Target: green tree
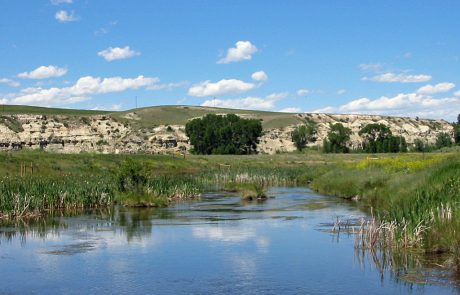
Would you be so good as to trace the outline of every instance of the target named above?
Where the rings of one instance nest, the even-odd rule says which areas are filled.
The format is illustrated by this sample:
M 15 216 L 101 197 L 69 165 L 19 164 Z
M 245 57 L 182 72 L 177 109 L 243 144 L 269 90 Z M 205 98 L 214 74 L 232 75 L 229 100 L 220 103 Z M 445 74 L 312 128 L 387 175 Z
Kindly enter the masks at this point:
M 402 136 L 393 136 L 393 135 L 389 127 L 383 124 L 372 123 L 365 126 L 359 131 L 359 135 L 363 138 L 363 151 L 370 153 L 388 153 L 407 152 L 407 144 L 405 138 Z
M 454 140 L 457 145 L 460 145 L 460 113 L 457 117 L 457 122 L 453 124 L 454 130 Z
M 425 143 L 422 139 L 418 138 L 414 140 L 414 151 L 417 152 L 428 152 L 429 148 L 429 145 Z
M 192 152 L 199 154 L 246 154 L 255 153 L 259 139 L 262 133 L 262 125 L 260 120 L 250 119 L 243 119 L 233 114 L 229 114 L 225 116 L 212 114 L 209 114 L 203 117 L 191 120 L 186 125 L 185 131 L 193 148 Z
M 382 124 L 372 123 L 374 124 L 368 124 L 359 131 L 359 135 L 363 138 L 363 151 L 370 153 L 377 153 L 388 152 L 391 150 L 395 150 L 400 151 L 395 147 L 399 146 L 396 143 L 395 139 L 391 138 L 393 137 L 391 130 L 386 125 Z
M 327 153 L 349 153 L 348 143 L 350 139 L 350 136 L 352 132 L 350 128 L 344 127 L 341 123 L 337 123 L 330 126 L 330 131 L 328 132 L 327 139 L 323 139 L 323 151 Z
M 291 136 L 292 140 L 298 151 L 302 151 L 306 146 L 309 142 L 315 142 L 316 140 L 316 136 L 317 132 L 316 125 L 312 123 L 309 123 L 309 124 L 296 127 L 294 131 L 292 132 Z
M 440 133 L 437 135 L 436 142 L 436 148 L 439 149 L 445 147 L 449 147 L 453 145 L 451 137 L 448 133 Z

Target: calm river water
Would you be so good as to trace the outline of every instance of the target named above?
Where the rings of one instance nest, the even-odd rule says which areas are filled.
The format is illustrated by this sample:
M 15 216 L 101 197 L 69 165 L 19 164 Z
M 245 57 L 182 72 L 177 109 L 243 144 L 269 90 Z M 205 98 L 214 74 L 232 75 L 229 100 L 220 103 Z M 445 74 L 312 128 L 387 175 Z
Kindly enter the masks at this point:
M 425 272 L 420 263 L 408 263 L 396 271 L 385 267 L 375 256 L 354 250 L 354 237 L 348 234 L 331 234 L 323 224 L 333 222 L 338 217 L 342 219 L 360 218 L 365 215 L 349 203 L 335 198 L 320 196 L 302 188 L 272 188 L 268 194 L 273 197 L 264 202 L 243 203 L 237 195 L 216 193 L 205 194 L 200 200 L 163 209 L 136 209 L 116 208 L 97 210 L 28 223 L 19 222 L 13 225 L 0 225 L 0 294 L 265 294 L 455 294 L 459 291 L 449 279 L 441 279 L 435 285 L 416 274 Z

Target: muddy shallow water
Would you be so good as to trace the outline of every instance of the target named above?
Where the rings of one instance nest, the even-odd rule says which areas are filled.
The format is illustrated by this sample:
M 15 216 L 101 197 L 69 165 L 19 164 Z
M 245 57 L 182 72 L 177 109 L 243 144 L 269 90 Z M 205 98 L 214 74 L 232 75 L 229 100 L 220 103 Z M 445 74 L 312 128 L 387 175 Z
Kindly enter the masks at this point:
M 273 197 L 263 202 L 242 202 L 236 194 L 206 193 L 200 200 L 162 209 L 137 209 L 115 208 L 82 212 L 35 221 L 0 225 L 0 294 L 27 294 L 31 293 L 56 294 L 297 294 L 457 294 L 456 284 L 448 278 L 429 280 L 418 275 L 426 271 L 418 262 L 406 264 L 397 269 L 385 268 L 372 255 L 354 251 L 354 237 L 349 234 L 332 234 L 322 225 L 338 219 L 353 219 L 365 216 L 353 204 L 335 198 L 320 196 L 304 188 L 272 188 L 268 194 Z

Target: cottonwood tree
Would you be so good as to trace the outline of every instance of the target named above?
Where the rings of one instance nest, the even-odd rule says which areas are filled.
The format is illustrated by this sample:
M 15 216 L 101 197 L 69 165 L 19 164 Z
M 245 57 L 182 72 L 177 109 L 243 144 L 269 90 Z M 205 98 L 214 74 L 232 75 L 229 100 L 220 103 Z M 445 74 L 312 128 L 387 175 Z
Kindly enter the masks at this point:
M 299 126 L 295 128 L 291 135 L 292 140 L 298 151 L 302 151 L 306 146 L 309 142 L 315 142 L 316 140 L 317 129 L 315 124 L 313 123 L 307 123 L 309 124 Z
M 201 118 L 197 118 L 190 121 L 186 124 L 185 132 L 188 137 L 193 148 L 192 152 L 198 154 L 248 154 L 255 153 L 259 139 L 262 133 L 262 127 L 261 120 L 249 119 L 243 119 L 233 114 L 229 114 L 225 116 L 212 114 L 209 114 Z
M 402 136 L 393 136 L 393 135 L 389 127 L 383 124 L 372 123 L 365 126 L 359 131 L 359 135 L 363 138 L 363 150 L 368 153 L 384 153 L 388 152 L 392 153 L 401 152 L 407 152 L 407 144 L 405 138 Z
M 330 126 L 330 131 L 328 132 L 327 139 L 324 139 L 323 144 L 323 151 L 327 153 L 348 153 L 349 151 L 348 145 L 350 138 L 352 132 L 350 128 L 344 127 L 341 123 L 337 123 Z

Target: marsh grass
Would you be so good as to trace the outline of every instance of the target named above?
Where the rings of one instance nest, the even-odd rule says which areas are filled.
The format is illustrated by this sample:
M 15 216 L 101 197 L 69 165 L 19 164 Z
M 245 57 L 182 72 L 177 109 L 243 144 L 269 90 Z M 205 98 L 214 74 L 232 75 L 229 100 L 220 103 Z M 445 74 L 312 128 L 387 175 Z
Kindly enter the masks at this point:
M 422 158 L 402 164 L 403 158 L 387 159 L 376 165 L 370 165 L 366 168 L 353 168 L 348 165 L 330 171 L 320 176 L 312 182 L 312 187 L 320 192 L 360 200 L 357 204 L 370 213 L 371 219 L 362 222 L 359 228 L 354 228 L 356 235 L 355 246 L 364 249 L 382 249 L 386 248 L 412 250 L 416 249 L 429 253 L 450 253 L 456 256 L 460 251 L 460 164 L 459 155 L 435 155 L 424 162 Z
M 102 176 L 82 177 L 41 177 L 32 176 L 28 177 L 5 177 L 0 180 L 0 218 L 32 216 L 40 214 L 46 211 L 51 211 L 59 209 L 86 208 L 91 208 L 109 205 L 113 203 L 113 182 Z

